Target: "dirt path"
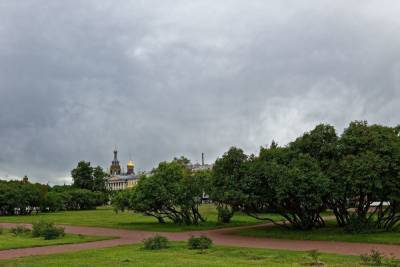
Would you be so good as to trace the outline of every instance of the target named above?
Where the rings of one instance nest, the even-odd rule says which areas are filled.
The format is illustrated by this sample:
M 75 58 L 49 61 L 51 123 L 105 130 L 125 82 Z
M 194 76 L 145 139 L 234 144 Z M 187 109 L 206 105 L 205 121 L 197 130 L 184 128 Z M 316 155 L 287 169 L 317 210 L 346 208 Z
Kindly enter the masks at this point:
M 179 241 L 185 240 L 191 236 L 203 234 L 208 236 L 213 240 L 216 245 L 222 245 L 242 247 L 261 248 L 281 249 L 297 251 L 304 251 L 316 249 L 322 252 L 353 255 L 359 255 L 365 253 L 369 253 L 372 249 L 376 249 L 388 256 L 392 255 L 400 259 L 400 246 L 394 245 L 355 243 L 327 241 L 282 240 L 278 239 L 248 237 L 229 235 L 232 231 L 245 228 L 249 228 L 270 226 L 272 224 L 266 224 L 262 225 L 239 227 L 223 229 L 174 233 L 168 232 L 160 232 L 160 234 L 169 238 L 170 240 Z M 68 233 L 87 235 L 109 236 L 116 237 L 116 239 L 76 244 L 58 245 L 43 247 L 27 248 L 7 250 L 0 251 L 0 259 L 9 259 L 34 255 L 45 255 L 57 253 L 77 251 L 87 249 L 101 248 L 138 243 L 147 237 L 154 236 L 156 232 L 115 229 L 105 228 L 69 226 L 65 225 L 65 231 Z M 0 227 L 11 227 L 16 225 L 9 223 L 0 223 Z

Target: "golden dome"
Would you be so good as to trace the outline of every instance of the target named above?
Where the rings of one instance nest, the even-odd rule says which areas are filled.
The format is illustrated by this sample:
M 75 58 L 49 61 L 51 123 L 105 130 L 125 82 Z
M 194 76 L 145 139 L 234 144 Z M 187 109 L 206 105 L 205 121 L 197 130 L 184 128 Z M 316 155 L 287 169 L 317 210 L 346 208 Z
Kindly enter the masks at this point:
M 129 160 L 127 164 L 127 166 L 135 167 L 134 166 L 134 162 L 131 160 Z

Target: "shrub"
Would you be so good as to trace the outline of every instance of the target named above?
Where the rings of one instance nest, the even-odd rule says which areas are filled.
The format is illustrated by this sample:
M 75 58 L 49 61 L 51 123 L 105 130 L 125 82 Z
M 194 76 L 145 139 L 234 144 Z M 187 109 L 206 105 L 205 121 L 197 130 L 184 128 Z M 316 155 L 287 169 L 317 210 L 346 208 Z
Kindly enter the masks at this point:
M 383 258 L 384 258 L 382 254 L 379 250 L 376 250 L 372 249 L 370 255 L 371 261 L 375 266 L 379 266 L 382 265 Z
M 15 235 L 16 236 L 30 232 L 30 230 L 24 226 L 22 225 L 18 225 L 15 227 L 13 227 L 10 229 L 11 233 Z
M 192 236 L 188 241 L 188 247 L 191 249 L 201 249 L 199 250 L 209 249 L 212 245 L 212 240 L 209 238 L 205 236 L 196 237 Z
M 368 218 L 361 218 L 354 213 L 352 214 L 351 214 L 347 224 L 344 228 L 345 232 L 353 234 L 368 233 L 375 232 L 376 230 L 373 225 L 373 220 L 372 218 L 366 219 Z
M 44 232 L 44 239 L 47 240 L 55 239 L 65 235 L 64 228 L 60 227 L 48 227 L 50 228 L 46 228 Z
M 64 228 L 60 227 L 57 227 L 52 223 L 41 221 L 40 221 L 33 224 L 32 235 L 34 237 L 44 237 L 45 240 L 55 239 L 57 238 L 65 235 Z
M 169 244 L 169 242 L 167 238 L 163 236 L 157 235 L 156 236 L 148 238 L 143 241 L 144 247 L 144 249 L 149 250 L 156 250 L 168 248 Z
M 381 266 L 382 265 L 385 258 L 384 257 L 382 253 L 378 250 L 372 249 L 370 253 L 371 254 L 361 254 L 360 256 L 362 264 L 367 265 L 377 266 Z M 395 261 L 391 260 L 389 260 L 396 264 L 397 264 Z M 394 266 L 396 266 L 395 264 Z
M 43 235 L 43 231 L 45 227 L 45 226 L 47 223 L 43 221 L 41 221 L 33 223 L 32 228 L 32 237 L 39 237 Z

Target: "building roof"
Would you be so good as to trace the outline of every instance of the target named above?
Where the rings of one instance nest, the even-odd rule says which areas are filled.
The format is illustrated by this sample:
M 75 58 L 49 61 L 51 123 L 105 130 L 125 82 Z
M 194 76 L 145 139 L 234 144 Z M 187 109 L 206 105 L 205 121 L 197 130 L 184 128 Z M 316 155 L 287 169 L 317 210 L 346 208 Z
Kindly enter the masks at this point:
M 132 175 L 112 175 L 107 178 L 107 181 L 121 181 L 136 180 L 140 178 L 136 175 L 130 174 Z

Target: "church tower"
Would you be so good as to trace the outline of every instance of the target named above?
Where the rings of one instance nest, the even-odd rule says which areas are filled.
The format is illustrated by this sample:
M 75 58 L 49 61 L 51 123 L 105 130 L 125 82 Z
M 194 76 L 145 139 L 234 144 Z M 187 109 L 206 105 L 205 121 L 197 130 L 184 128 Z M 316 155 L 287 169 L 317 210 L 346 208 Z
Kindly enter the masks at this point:
M 111 165 L 110 168 L 110 174 L 113 175 L 120 175 L 121 173 L 121 168 L 119 164 L 119 162 L 117 158 L 117 152 L 118 154 L 117 150 L 114 150 L 114 160 L 113 160 Z

